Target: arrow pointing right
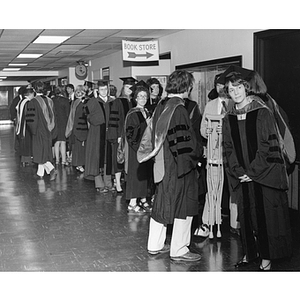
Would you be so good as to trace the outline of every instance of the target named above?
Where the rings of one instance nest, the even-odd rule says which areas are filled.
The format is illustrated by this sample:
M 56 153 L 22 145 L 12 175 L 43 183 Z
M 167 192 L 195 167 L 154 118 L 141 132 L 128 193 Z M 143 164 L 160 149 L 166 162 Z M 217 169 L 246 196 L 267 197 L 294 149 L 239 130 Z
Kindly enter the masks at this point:
M 148 52 L 147 52 L 144 54 L 138 54 L 134 52 L 128 52 L 128 58 L 144 57 L 148 58 L 147 59 L 152 56 L 154 55 L 152 54 Z

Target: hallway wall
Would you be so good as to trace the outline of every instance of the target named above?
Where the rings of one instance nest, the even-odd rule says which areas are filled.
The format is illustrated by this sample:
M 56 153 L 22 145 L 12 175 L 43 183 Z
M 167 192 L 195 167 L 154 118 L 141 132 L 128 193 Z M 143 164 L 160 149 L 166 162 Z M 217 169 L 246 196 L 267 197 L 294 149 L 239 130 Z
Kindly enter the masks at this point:
M 175 66 L 179 65 L 216 59 L 233 56 L 242 55 L 243 57 L 243 66 L 246 68 L 253 68 L 253 33 L 261 30 L 239 29 L 227 30 L 217 29 L 193 29 L 191 30 L 185 30 L 159 39 L 160 51 L 162 53 L 171 51 L 171 69 L 175 71 Z
M 243 29 L 224 30 L 218 29 L 188 29 L 163 37 L 159 39 L 159 53 L 163 54 L 171 51 L 171 59 L 169 64 L 160 64 L 160 66 L 155 68 L 155 72 L 159 74 L 164 74 L 173 72 L 178 64 L 179 65 L 233 56 L 242 55 L 243 59 L 243 66 L 249 68 L 253 68 L 253 33 L 261 30 Z M 138 67 L 130 68 L 123 68 L 122 51 L 118 52 L 99 59 L 91 60 L 91 72 L 106 67 L 110 67 L 111 79 L 120 91 L 121 83 L 118 77 L 142 75 Z M 149 74 L 153 74 L 153 67 L 142 67 L 145 75 Z

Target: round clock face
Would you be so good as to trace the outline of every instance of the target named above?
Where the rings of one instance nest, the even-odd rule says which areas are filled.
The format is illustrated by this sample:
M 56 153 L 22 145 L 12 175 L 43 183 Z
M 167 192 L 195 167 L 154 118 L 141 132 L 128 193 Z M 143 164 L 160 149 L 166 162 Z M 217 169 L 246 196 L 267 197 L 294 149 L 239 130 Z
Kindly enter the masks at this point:
M 87 67 L 85 65 L 81 64 L 80 64 L 76 66 L 75 69 L 75 74 L 78 79 L 82 80 L 86 78 L 87 76 Z

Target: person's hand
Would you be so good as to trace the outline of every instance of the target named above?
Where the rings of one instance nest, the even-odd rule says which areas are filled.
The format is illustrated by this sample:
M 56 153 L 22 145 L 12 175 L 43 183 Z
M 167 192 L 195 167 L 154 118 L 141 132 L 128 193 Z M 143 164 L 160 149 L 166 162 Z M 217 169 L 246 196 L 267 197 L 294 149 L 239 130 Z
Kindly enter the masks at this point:
M 249 176 L 245 174 L 245 175 L 239 177 L 241 183 L 246 182 L 251 182 L 252 180 Z
M 117 140 L 119 144 L 121 141 L 121 137 L 117 137 L 119 138 Z

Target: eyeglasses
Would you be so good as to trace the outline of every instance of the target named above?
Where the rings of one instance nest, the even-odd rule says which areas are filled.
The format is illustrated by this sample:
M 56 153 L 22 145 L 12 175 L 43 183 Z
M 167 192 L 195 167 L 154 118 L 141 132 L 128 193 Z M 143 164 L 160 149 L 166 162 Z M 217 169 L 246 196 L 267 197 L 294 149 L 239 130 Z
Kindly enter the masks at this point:
M 137 98 L 142 99 L 146 99 L 147 97 L 147 95 L 138 95 Z

